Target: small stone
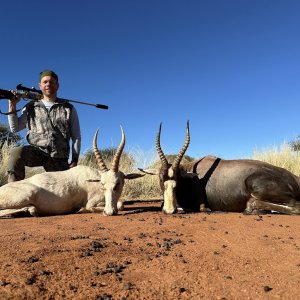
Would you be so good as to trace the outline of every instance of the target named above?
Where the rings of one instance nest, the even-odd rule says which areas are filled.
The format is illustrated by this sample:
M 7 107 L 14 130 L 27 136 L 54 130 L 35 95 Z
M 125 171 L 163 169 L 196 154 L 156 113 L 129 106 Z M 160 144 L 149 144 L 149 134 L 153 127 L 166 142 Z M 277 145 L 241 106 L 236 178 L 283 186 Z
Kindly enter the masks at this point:
M 272 290 L 274 288 L 268 287 L 270 286 L 265 286 L 264 289 L 265 292 L 268 292 Z
M 77 292 L 77 287 L 73 285 L 70 284 L 69 287 L 70 290 L 74 292 Z
M 26 279 L 25 284 L 30 285 L 34 284 L 36 281 L 36 275 L 34 275 L 31 277 Z
M 33 263 L 39 261 L 39 258 L 35 257 L 36 256 L 32 256 L 28 258 L 27 262 L 29 263 Z
M 8 282 L 0 280 L 0 286 L 5 286 L 9 284 Z
M 124 284 L 124 289 L 127 290 L 131 290 L 133 288 L 133 284 L 129 282 L 128 282 Z
M 96 296 L 96 300 L 108 300 L 112 299 L 112 295 L 104 293 L 105 294 Z
M 97 241 L 92 241 L 91 244 L 92 249 L 94 250 L 98 250 L 104 248 L 104 245 Z

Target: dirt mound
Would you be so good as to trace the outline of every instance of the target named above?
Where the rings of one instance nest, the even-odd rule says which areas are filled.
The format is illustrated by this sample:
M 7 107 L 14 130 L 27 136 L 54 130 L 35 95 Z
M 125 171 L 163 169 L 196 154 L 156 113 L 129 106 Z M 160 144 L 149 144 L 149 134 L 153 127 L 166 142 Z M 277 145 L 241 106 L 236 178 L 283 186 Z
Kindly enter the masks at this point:
M 125 211 L 114 217 L 105 217 L 101 214 L 83 214 L 35 218 L 1 219 L 1 252 L 0 289 L 1 299 L 174 299 L 295 299 L 300 296 L 300 216 L 271 215 L 255 216 L 247 216 L 237 213 L 210 213 L 180 214 L 169 216 L 161 214 L 159 202 L 127 204 Z

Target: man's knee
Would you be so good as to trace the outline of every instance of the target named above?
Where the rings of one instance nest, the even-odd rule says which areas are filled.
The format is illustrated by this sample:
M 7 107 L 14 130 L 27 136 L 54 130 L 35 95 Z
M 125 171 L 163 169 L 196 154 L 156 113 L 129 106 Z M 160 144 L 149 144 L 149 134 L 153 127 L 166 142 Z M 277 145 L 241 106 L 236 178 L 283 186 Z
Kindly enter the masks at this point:
M 13 162 L 19 160 L 21 158 L 23 149 L 23 146 L 16 146 L 18 147 L 13 147 L 10 149 L 9 156 L 9 160 Z
M 25 178 L 25 165 L 23 161 L 22 160 L 22 155 L 23 147 L 21 146 L 17 146 L 19 147 L 14 147 L 10 149 L 10 152 L 7 167 L 8 178 L 8 182 L 11 182 L 21 180 Z

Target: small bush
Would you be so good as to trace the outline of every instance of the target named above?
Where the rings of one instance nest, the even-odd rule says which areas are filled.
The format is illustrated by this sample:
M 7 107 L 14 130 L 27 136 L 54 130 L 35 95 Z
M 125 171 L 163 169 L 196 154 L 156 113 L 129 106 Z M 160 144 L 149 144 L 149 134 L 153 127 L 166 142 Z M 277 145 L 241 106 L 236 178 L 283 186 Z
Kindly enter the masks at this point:
M 2 124 L 0 121 L 0 147 L 1 149 L 4 144 L 9 145 L 13 144 L 12 145 L 16 144 L 21 141 L 21 138 L 19 134 L 11 132 L 9 128 L 6 124 Z

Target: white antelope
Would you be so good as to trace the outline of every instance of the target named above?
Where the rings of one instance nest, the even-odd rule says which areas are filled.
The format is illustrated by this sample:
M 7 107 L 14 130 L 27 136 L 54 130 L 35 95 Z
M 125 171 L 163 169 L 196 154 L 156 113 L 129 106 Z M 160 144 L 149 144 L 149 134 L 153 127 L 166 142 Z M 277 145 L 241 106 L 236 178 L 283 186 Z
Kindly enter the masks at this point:
M 131 174 L 125 174 L 119 170 L 119 164 L 121 155 L 125 145 L 125 135 L 121 126 L 122 138 L 111 164 L 111 168 L 108 169 L 97 146 L 97 141 L 98 129 L 96 132 L 93 141 L 93 149 L 98 165 L 99 170 L 86 166 L 80 165 L 65 171 L 51 172 L 41 173 L 20 181 L 8 183 L 0 188 L 0 217 L 17 215 L 21 213 L 29 213 L 33 216 L 59 215 L 80 212 L 96 212 L 103 211 L 104 215 L 109 216 L 117 214 L 119 209 L 122 207 L 122 203 L 118 202 L 124 185 L 125 179 L 133 179 L 144 176 L 144 174 L 133 173 Z

